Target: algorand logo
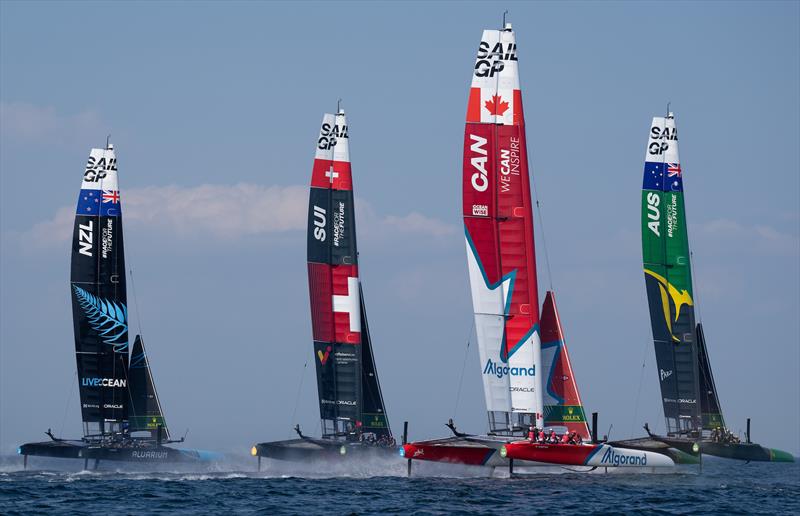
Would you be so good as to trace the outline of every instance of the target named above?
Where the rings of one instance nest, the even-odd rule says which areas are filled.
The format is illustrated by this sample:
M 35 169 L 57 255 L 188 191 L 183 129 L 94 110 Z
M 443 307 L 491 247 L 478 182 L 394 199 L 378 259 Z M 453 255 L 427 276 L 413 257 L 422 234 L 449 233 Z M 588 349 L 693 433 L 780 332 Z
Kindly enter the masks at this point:
M 661 381 L 663 381 L 668 378 L 673 374 L 673 371 L 672 370 L 666 371 L 662 369 L 660 369 L 660 377 Z
M 601 460 L 601 464 L 605 464 L 617 466 L 647 466 L 647 455 L 630 455 L 619 453 L 617 453 L 613 447 L 608 447 Z
M 521 367 L 511 367 L 498 364 L 489 359 L 488 359 L 482 373 L 496 376 L 501 379 L 505 376 L 529 376 L 531 377 L 535 376 L 535 366 L 527 368 Z
M 100 378 L 95 377 L 91 378 L 81 378 L 81 386 L 92 387 L 127 387 L 127 380 L 123 379 L 109 378 Z

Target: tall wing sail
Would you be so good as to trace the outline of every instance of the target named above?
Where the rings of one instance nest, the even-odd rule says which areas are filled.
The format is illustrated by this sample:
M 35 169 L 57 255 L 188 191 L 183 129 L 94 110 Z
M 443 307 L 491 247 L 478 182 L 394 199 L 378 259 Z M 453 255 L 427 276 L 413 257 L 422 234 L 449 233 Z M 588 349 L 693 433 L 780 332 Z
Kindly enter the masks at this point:
M 130 395 L 129 418 L 129 428 L 130 432 L 149 431 L 153 437 L 157 439 L 159 426 L 162 428 L 162 437 L 169 440 L 169 433 L 155 386 L 141 335 L 136 335 L 130 358 L 129 369 L 129 391 Z
M 503 30 L 485 30 L 477 52 L 468 104 L 464 143 L 463 170 L 463 212 L 469 273 L 485 396 L 491 430 L 499 431 L 518 424 L 541 423 L 542 405 L 541 381 L 536 376 L 541 373 L 540 360 L 539 310 L 530 191 L 522 101 L 518 73 L 515 37 L 509 23 Z
M 379 436 L 392 437 L 388 419 L 386 412 L 376 368 L 363 295 L 363 290 L 360 294 L 362 330 L 362 382 L 363 402 L 362 411 L 363 431 L 372 432 Z
M 361 381 L 362 327 L 351 169 L 349 160 L 348 127 L 344 112 L 336 114 L 325 114 L 321 125 L 312 174 L 309 203 L 307 249 L 309 285 L 315 360 L 323 435 L 333 435 L 361 424 L 362 398 Z
M 541 316 L 541 326 L 543 377 L 545 382 L 544 405 L 544 422 L 546 426 L 559 426 L 566 427 L 570 432 L 574 431 L 586 440 L 590 439 L 590 434 L 574 374 L 572 368 L 555 301 L 554 293 L 548 290 L 543 306 Z
M 696 335 L 698 351 L 698 359 L 700 390 L 700 400 L 703 429 L 710 430 L 719 427 L 725 428 L 725 424 L 721 409 L 721 406 L 715 384 L 706 346 L 702 324 L 698 323 L 696 327 Z
M 683 194 L 682 173 L 678 151 L 678 136 L 674 118 L 671 113 L 666 117 L 654 117 L 650 129 L 645 161 L 641 210 L 644 272 L 664 411 L 668 433 L 688 432 L 701 428 L 698 373 L 693 292 L 690 265 L 690 259 Z
M 117 164 L 113 146 L 105 149 L 92 149 L 83 176 L 74 225 L 71 258 L 71 291 L 80 398 L 84 423 L 96 423 L 97 428 L 86 432 L 102 431 L 127 418 L 128 393 L 127 388 L 128 337 L 128 322 L 121 206 L 117 174 Z

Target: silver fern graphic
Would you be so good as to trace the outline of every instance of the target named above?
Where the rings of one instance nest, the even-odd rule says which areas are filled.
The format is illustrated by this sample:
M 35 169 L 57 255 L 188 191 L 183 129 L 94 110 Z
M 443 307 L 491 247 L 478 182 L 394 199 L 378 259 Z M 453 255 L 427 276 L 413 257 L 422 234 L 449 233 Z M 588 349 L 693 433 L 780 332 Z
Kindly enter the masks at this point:
M 85 314 L 92 329 L 98 332 L 104 343 L 114 346 L 114 352 L 124 352 L 128 346 L 128 339 L 127 310 L 124 304 L 101 298 L 90 293 L 76 285 L 72 285 L 80 305 Z

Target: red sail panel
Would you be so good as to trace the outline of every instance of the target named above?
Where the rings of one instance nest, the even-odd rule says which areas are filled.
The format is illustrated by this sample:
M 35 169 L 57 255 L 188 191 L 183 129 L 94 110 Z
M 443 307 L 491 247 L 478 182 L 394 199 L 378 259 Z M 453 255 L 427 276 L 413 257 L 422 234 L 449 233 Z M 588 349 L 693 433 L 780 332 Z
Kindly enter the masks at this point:
M 544 417 L 545 425 L 566 427 L 570 431 L 575 431 L 584 439 L 590 439 L 590 434 L 564 337 L 557 309 L 553 292 L 548 291 L 542 309 L 541 327 L 542 343 L 542 360 L 546 382 L 546 386 L 544 398 Z
M 308 263 L 309 287 L 311 309 L 313 340 L 321 342 L 332 342 L 334 338 L 333 324 L 331 266 L 329 264 L 313 263 Z

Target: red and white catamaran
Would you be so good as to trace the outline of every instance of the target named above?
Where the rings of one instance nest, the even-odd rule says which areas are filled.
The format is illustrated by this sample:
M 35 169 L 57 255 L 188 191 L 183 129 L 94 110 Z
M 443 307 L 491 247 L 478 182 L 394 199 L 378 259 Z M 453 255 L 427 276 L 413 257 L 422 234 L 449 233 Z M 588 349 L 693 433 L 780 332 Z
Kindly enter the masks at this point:
M 460 434 L 450 422 L 454 437 L 404 444 L 400 454 L 407 459 L 410 473 L 412 459 L 472 465 L 510 466 L 509 458 L 516 458 L 518 466 L 570 465 L 577 466 L 658 466 L 673 465 L 672 459 L 657 453 L 613 447 L 607 444 L 589 443 L 591 437 L 566 348 L 553 293 L 547 292 L 540 318 L 530 189 L 522 98 L 519 82 L 515 35 L 509 23 L 500 30 L 484 30 L 475 62 L 467 110 L 463 164 L 463 212 L 468 265 L 489 429 L 486 435 Z M 574 433 L 588 444 L 539 444 L 526 440 L 530 427 Z

